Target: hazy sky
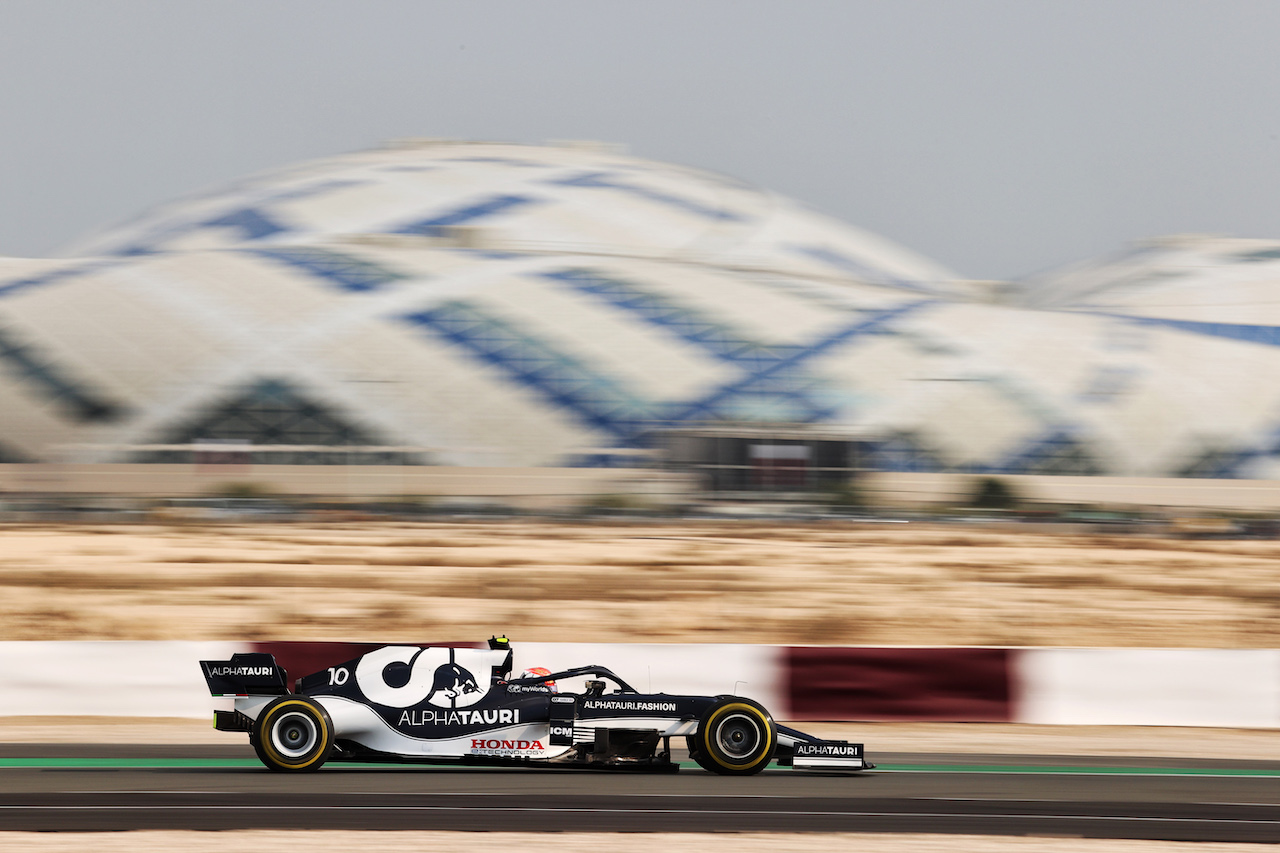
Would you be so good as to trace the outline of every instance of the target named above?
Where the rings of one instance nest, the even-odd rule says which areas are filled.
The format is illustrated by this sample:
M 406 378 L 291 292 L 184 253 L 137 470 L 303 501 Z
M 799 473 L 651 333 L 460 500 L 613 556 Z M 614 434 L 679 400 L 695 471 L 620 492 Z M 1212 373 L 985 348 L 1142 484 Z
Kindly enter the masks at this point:
M 897 241 L 972 278 L 1009 278 L 1122 249 L 1129 241 L 1170 233 L 1197 232 L 1280 238 L 1280 0 L 847 0 L 836 2 L 649 0 L 564 2 L 260 0 L 0 0 L 0 255 L 44 256 L 96 226 L 127 218 L 152 204 L 267 167 L 374 146 L 392 137 L 429 136 L 536 142 L 557 139 L 622 141 L 638 156 L 716 170 L 765 186 Z

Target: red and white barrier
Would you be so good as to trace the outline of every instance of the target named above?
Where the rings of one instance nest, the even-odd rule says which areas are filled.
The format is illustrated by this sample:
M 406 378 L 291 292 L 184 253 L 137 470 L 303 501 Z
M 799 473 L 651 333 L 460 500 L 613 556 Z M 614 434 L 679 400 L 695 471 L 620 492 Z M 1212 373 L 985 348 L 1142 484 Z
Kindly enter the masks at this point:
M 808 647 L 702 644 L 513 643 L 516 668 L 543 666 L 555 671 L 591 664 L 609 667 L 639 691 L 712 695 L 730 692 L 755 698 L 783 720 L 1016 722 L 1048 724 L 1155 725 L 1280 728 L 1280 650 L 1063 649 Z M 205 717 L 214 706 L 196 663 L 202 659 L 227 659 L 235 650 L 272 652 L 293 679 L 357 657 L 377 644 L 317 642 L 227 643 L 167 642 L 0 642 L 0 716 Z M 424 645 L 479 645 L 423 640 Z
M 1013 703 L 1008 649 L 962 647 L 936 648 L 898 647 L 783 647 L 787 688 L 786 717 L 796 720 L 912 720 L 1012 721 Z

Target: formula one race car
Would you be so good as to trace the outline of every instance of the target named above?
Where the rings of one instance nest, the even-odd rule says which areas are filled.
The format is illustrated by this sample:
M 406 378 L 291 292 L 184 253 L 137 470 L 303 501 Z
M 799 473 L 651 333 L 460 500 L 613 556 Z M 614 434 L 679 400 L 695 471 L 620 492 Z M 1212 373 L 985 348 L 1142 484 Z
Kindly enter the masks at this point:
M 861 744 L 824 740 L 778 725 L 762 705 L 744 697 L 641 694 L 605 666 L 586 666 L 553 673 L 539 668 L 510 679 L 513 655 L 506 637 L 490 639 L 488 649 L 386 646 L 297 680 L 290 693 L 287 674 L 269 653 L 234 654 L 229 661 L 201 661 L 211 695 L 234 697 L 234 709 L 214 712 L 217 730 L 247 732 L 261 763 L 276 771 L 311 771 L 328 761 L 541 766 L 678 771 L 671 757 L 671 738 L 685 738 L 691 758 L 705 769 L 723 775 L 754 775 L 769 764 L 827 771 L 869 769 Z M 558 692 L 557 681 L 585 679 L 583 692 Z

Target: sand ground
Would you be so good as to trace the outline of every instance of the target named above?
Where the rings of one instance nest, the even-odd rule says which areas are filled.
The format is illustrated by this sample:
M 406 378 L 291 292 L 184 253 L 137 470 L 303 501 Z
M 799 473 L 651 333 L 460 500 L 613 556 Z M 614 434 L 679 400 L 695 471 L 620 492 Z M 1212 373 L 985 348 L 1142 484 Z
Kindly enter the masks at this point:
M 414 641 L 481 638 L 497 630 L 527 641 L 815 643 L 819 644 L 1269 648 L 1280 647 L 1280 542 L 1206 541 L 924 526 L 731 522 L 581 523 L 449 521 L 432 523 L 41 525 L 0 526 L 0 639 L 230 640 L 299 639 Z M 58 853 L 92 847 L 104 851 L 264 849 L 305 844 L 310 850 L 490 850 L 510 844 L 521 850 L 714 851 L 869 849 L 891 853 L 962 851 L 1073 853 L 1223 853 L 1256 849 L 1256 845 L 905 835 L 770 835 L 256 832 L 143 832 L 82 835 L 0 833 L 0 848 Z M 1018 754 L 1191 756 L 1280 760 L 1280 731 L 879 723 L 828 726 L 805 723 L 815 733 L 863 740 L 880 752 L 916 751 Z M 10 742 L 227 742 L 204 721 L 0 718 L 0 740 Z
M 325 639 L 416 642 L 477 639 L 498 631 L 523 641 L 638 642 L 728 642 L 861 645 L 1124 646 L 1143 647 L 1280 648 L 1280 541 L 1208 541 L 898 525 L 725 522 L 582 523 L 450 521 L 434 523 L 36 526 L 0 526 L 0 639 L 204 640 Z

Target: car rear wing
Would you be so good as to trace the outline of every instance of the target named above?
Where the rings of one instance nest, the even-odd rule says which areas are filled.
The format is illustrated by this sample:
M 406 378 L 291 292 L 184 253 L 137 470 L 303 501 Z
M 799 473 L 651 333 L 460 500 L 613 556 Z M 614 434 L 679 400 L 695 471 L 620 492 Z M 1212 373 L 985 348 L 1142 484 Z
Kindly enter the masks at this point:
M 277 664 L 273 655 L 266 653 L 236 653 L 227 661 L 201 661 L 201 668 L 212 696 L 285 695 L 288 691 L 287 672 Z

